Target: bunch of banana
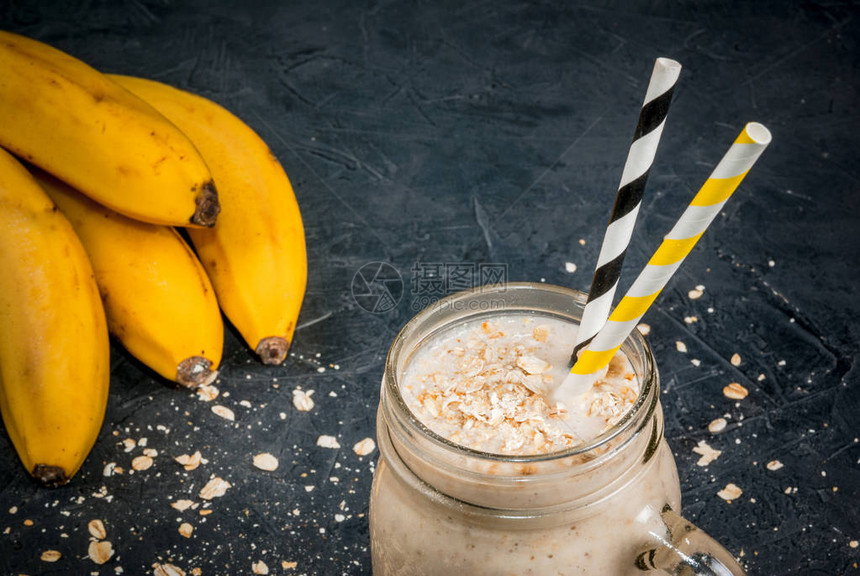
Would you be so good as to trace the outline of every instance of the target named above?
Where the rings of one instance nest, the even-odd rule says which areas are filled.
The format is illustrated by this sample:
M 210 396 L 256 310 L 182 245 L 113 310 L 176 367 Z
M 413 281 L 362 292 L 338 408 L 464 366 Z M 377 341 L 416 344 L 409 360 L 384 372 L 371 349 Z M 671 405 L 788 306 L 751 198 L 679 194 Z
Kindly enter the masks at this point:
M 209 279 L 196 257 L 177 231 L 171 227 L 149 224 L 127 218 L 89 199 L 43 171 L 33 170 L 36 179 L 71 223 L 89 256 L 104 304 L 109 330 L 132 355 L 165 378 L 192 389 L 215 378 L 221 358 L 223 342 L 223 323 L 217 301 Z
M 72 227 L 27 170 L 7 152 L 0 150 L 0 310 L 0 413 L 13 444 L 28 472 L 41 484 L 51 486 L 63 485 L 77 472 L 96 440 L 104 417 L 109 387 L 109 342 L 104 311 L 88 257 Z
M 296 198 L 284 170 L 258 135 L 237 117 L 207 99 L 151 81 L 129 77 L 105 75 L 69 55 L 36 41 L 0 30 L 0 145 L 27 162 L 36 178 L 4 151 L 0 164 L 0 262 L 5 274 L 0 280 L 0 394 L 3 421 L 24 464 L 45 485 L 66 483 L 80 466 L 98 434 L 106 405 L 108 350 L 105 326 L 136 357 L 163 377 L 191 388 L 215 378 L 223 347 L 222 311 L 265 364 L 281 364 L 290 346 L 305 291 L 307 269 L 303 226 Z M 195 251 L 188 246 L 174 227 L 185 227 Z
M 222 309 L 244 339 L 266 364 L 280 364 L 286 356 L 296 325 L 306 286 L 307 270 L 304 230 L 297 202 L 287 175 L 264 141 L 245 123 L 222 107 L 207 99 L 154 81 L 126 76 L 108 75 L 111 79 L 145 100 L 182 130 L 195 144 L 209 166 L 218 185 L 223 212 L 214 226 L 207 229 L 189 229 L 188 234 L 214 286 Z
M 0 124 L 0 146 L 61 179 L 95 200 L 127 216 L 152 223 L 182 226 L 212 226 L 219 211 L 219 202 L 210 171 L 194 146 L 184 134 L 145 103 L 111 81 L 103 74 L 77 59 L 43 43 L 0 30 L 0 108 L 3 120 Z

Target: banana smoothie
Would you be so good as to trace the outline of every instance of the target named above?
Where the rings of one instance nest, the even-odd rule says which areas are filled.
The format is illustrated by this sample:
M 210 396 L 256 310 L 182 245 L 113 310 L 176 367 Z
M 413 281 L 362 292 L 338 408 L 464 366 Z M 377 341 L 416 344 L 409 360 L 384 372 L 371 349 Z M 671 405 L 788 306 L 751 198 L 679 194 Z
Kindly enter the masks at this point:
M 681 501 L 675 464 L 662 436 L 662 414 L 657 393 L 657 374 L 646 345 L 638 333 L 624 346 L 595 385 L 571 407 L 552 401 L 550 392 L 563 380 L 574 343 L 578 316 L 525 309 L 519 304 L 516 309 L 474 314 L 445 313 L 420 315 L 403 330 L 389 353 L 378 419 L 378 437 L 381 455 L 374 479 L 370 507 L 373 575 L 570 575 L 574 574 L 639 575 L 642 554 L 654 546 L 654 535 L 666 532 L 659 514 L 667 505 L 678 510 Z M 528 293 L 530 298 L 553 298 L 553 294 Z

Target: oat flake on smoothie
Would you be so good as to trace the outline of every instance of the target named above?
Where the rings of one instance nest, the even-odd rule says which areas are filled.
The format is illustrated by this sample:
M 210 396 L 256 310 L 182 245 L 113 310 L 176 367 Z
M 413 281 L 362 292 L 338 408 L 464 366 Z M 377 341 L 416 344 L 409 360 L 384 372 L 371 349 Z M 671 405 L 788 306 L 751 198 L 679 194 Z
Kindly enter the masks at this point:
M 544 454 L 571 448 L 593 438 L 619 421 L 639 397 L 639 384 L 626 356 L 619 354 L 610 363 L 606 375 L 593 386 L 585 403 L 567 410 L 551 401 L 548 394 L 565 378 L 570 353 L 574 345 L 575 331 L 570 323 L 547 317 L 513 315 L 485 321 L 471 321 L 444 332 L 419 350 L 406 367 L 400 391 L 415 416 L 437 434 L 455 443 L 486 452 L 510 455 Z M 589 434 L 576 434 L 564 421 L 568 417 L 567 423 L 576 423 L 575 430 L 592 430 Z

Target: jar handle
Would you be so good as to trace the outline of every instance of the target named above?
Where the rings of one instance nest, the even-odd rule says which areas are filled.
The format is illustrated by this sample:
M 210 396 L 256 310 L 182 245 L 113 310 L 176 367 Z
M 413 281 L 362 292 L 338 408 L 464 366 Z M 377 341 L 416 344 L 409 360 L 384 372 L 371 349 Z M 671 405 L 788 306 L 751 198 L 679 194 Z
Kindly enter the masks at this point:
M 656 547 L 643 552 L 636 558 L 636 565 L 641 571 L 661 570 L 673 576 L 746 576 L 745 572 L 731 554 L 713 538 L 675 512 L 667 504 L 660 515 L 666 530 L 663 534 L 651 533 L 660 544 Z

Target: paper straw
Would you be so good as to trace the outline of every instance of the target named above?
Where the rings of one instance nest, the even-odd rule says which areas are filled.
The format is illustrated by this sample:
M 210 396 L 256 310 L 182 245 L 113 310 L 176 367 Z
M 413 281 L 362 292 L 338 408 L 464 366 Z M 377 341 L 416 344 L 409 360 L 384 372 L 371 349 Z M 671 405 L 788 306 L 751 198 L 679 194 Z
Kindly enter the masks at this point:
M 662 134 L 675 86 L 682 67 L 677 61 L 666 58 L 658 58 L 655 63 L 621 179 L 601 248 L 570 363 L 571 367 L 575 363 L 579 351 L 588 345 L 604 324 L 609 314 L 617 287 L 623 262 L 639 210 L 644 189 Z
M 757 123 L 748 123 L 689 205 L 610 316 L 604 326 L 580 355 L 570 372 L 556 392 L 556 399 L 569 402 L 589 389 L 595 378 L 595 374 L 607 366 L 611 359 L 710 224 L 771 141 L 771 134 L 765 126 Z

